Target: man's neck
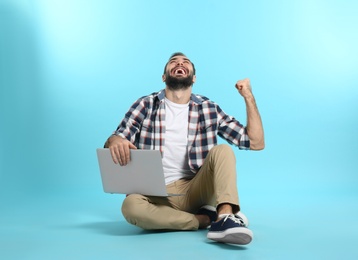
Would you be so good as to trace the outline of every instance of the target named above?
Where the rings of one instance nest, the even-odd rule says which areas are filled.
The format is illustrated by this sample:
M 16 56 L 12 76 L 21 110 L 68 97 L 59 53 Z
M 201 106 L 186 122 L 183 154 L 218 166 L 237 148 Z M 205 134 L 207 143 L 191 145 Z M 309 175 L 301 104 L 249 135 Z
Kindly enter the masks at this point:
M 193 87 L 190 87 L 184 90 L 172 90 L 167 87 L 165 89 L 165 94 L 166 98 L 175 103 L 180 104 L 185 104 L 189 102 L 191 94 L 192 88 Z

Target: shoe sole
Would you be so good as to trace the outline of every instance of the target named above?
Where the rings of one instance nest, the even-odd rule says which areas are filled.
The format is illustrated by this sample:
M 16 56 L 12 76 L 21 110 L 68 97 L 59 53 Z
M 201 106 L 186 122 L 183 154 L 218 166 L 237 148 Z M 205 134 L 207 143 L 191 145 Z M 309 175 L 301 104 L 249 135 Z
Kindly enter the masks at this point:
M 217 242 L 232 244 L 236 244 L 243 245 L 249 244 L 252 241 L 253 235 L 252 231 L 246 228 L 233 228 L 220 232 L 208 232 L 207 237 L 209 239 L 213 240 Z

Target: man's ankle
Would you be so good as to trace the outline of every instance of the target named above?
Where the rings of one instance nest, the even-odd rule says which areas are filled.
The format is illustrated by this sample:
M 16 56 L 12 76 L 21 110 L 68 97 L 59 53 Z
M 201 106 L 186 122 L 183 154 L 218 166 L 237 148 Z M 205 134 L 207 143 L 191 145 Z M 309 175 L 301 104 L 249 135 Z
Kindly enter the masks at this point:
M 220 219 L 219 217 L 220 215 L 224 215 L 233 214 L 233 212 L 231 204 L 226 203 L 224 204 L 219 205 L 218 210 L 218 219 Z

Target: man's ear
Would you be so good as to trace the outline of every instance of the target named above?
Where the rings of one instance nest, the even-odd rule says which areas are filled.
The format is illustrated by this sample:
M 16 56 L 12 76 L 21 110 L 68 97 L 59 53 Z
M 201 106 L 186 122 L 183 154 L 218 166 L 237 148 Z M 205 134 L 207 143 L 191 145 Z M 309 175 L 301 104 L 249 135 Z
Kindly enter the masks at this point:
M 193 75 L 193 83 L 197 82 L 196 81 L 196 75 Z
M 166 78 L 164 74 L 162 76 L 162 81 L 165 82 Z

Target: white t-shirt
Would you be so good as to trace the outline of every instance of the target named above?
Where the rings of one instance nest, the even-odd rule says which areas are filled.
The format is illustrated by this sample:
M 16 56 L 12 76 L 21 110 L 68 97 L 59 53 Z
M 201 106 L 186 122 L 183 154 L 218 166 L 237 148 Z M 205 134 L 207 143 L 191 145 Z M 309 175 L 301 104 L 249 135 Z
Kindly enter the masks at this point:
M 165 98 L 166 115 L 166 121 L 165 142 L 162 159 L 165 177 L 166 185 L 182 178 L 192 178 L 194 175 L 190 170 L 188 163 L 188 154 L 187 150 L 188 136 L 188 123 L 189 103 L 185 104 L 178 104 L 171 101 Z

